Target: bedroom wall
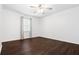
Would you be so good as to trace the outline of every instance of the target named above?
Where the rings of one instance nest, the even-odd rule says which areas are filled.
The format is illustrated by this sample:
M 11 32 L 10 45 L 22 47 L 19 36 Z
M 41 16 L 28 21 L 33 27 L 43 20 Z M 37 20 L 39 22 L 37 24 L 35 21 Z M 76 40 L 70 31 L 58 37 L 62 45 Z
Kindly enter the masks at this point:
M 0 3 L 0 29 L 2 26 L 1 27 L 2 24 L 2 5 Z M 0 39 L 1 37 L 1 28 L 0 30 Z
M 20 39 L 20 20 L 21 16 L 24 16 L 23 14 L 18 13 L 12 10 L 8 9 L 4 7 L 3 10 L 3 14 L 4 18 L 3 16 L 4 23 L 3 21 L 4 27 L 4 35 L 3 36 L 5 37 L 2 37 L 2 41 L 1 42 L 15 40 Z M 32 27 L 33 35 L 32 33 L 33 37 L 35 37 L 39 35 L 38 32 L 39 32 L 37 26 L 38 28 L 38 18 L 32 17 Z M 27 16 L 25 16 L 25 17 L 29 17 Z
M 32 20 L 32 37 L 36 37 L 40 36 L 40 18 L 33 17 Z
M 4 18 L 3 16 L 4 24 L 4 37 L 1 39 L 3 39 L 2 42 L 6 41 L 15 40 L 20 38 L 20 20 L 21 14 L 19 14 L 15 12 L 5 8 L 3 10 L 3 14 Z
M 2 47 L 1 43 L 2 33 L 2 5 L 0 3 L 0 53 L 1 51 L 1 47 Z
M 42 30 L 40 35 L 43 37 L 45 37 L 59 40 L 64 41 L 70 42 L 74 43 L 79 44 L 79 7 L 75 7 L 77 8 L 73 8 L 66 10 L 64 10 L 64 11 L 53 14 L 42 19 L 41 23 L 42 27 L 41 25 Z

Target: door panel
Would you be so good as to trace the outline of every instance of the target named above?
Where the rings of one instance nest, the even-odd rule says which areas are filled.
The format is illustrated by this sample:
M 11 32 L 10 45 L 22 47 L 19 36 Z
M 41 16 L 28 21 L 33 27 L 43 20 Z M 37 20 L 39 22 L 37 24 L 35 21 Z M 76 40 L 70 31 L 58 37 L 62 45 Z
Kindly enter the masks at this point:
M 32 33 L 31 28 L 31 19 L 30 18 L 26 18 L 22 17 L 21 20 L 21 39 L 30 38 L 31 36 L 31 31 Z

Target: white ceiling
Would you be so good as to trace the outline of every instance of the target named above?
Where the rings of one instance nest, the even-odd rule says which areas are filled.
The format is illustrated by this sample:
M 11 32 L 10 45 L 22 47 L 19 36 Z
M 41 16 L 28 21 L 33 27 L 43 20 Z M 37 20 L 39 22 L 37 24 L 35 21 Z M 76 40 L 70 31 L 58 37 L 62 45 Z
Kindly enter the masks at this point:
M 15 11 L 23 14 L 37 17 L 41 17 L 48 16 L 48 15 L 56 13 L 61 11 L 66 10 L 70 8 L 78 7 L 79 5 L 79 4 L 50 4 L 53 6 L 51 6 L 53 9 L 46 12 L 44 13 L 46 14 L 37 14 L 33 12 L 33 9 L 29 9 L 27 6 L 27 4 L 4 4 L 6 5 L 2 5 L 7 8 Z

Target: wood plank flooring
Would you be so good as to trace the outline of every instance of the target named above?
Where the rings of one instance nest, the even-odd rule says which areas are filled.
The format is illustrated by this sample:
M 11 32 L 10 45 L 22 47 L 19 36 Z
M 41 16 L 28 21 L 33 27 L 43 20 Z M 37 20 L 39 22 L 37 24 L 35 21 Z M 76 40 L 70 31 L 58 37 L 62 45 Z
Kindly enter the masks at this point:
M 4 55 L 79 55 L 79 45 L 65 42 L 59 41 L 52 39 L 45 38 L 41 37 L 35 37 L 37 38 L 33 38 L 21 40 L 12 41 L 4 42 L 2 44 L 2 49 L 1 54 Z

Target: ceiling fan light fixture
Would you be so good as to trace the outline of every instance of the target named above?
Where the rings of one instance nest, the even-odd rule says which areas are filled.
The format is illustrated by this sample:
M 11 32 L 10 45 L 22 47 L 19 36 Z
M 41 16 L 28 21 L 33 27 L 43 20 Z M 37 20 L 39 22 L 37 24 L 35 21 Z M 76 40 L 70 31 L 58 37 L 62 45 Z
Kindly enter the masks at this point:
M 45 10 L 52 10 L 53 8 L 49 6 L 51 5 L 48 4 L 32 4 L 28 6 L 33 9 L 34 9 L 34 13 L 43 14 L 45 13 Z

